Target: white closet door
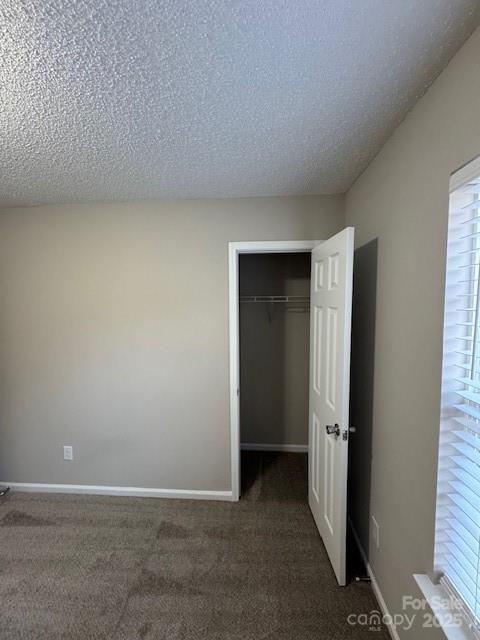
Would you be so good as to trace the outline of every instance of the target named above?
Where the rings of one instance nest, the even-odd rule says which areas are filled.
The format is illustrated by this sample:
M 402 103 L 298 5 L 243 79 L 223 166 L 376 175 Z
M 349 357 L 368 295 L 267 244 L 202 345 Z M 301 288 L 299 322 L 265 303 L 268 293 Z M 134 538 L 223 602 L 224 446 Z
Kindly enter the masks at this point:
M 339 584 L 344 585 L 346 580 L 347 472 L 348 466 L 350 354 L 353 271 L 354 228 L 347 228 L 312 250 L 311 295 L 309 440 L 309 504 Z

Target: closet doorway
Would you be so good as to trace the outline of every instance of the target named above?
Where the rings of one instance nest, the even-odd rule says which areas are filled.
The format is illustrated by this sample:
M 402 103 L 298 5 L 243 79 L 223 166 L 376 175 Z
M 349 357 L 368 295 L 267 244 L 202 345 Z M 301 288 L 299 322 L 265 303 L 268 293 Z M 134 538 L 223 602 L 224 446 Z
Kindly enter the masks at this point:
M 325 241 L 305 241 L 229 243 L 230 401 L 232 500 L 240 499 L 241 477 L 241 438 L 245 447 L 291 451 L 304 449 L 308 432 L 308 503 L 340 586 L 346 583 L 347 474 L 348 462 L 350 353 L 353 274 L 353 228 L 347 228 Z
M 269 253 L 241 254 L 239 260 L 239 315 L 240 359 L 240 431 L 241 449 L 249 451 L 296 452 L 308 453 L 309 329 L 311 252 Z M 242 476 L 242 489 L 246 479 Z

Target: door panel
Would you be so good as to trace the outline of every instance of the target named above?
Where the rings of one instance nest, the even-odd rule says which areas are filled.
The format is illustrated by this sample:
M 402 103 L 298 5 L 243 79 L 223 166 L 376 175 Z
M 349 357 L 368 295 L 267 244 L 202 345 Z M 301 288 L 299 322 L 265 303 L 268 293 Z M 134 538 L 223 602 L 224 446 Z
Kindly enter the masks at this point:
M 316 306 L 313 307 L 314 323 L 313 334 L 314 361 L 313 384 L 315 392 L 319 393 L 321 392 L 322 370 L 322 341 L 323 313 L 323 309 Z
M 347 502 L 347 474 L 348 452 L 350 351 L 354 232 L 353 228 L 347 228 L 312 250 L 310 371 L 309 486 L 309 503 L 317 526 L 324 543 L 339 584 L 345 585 Z

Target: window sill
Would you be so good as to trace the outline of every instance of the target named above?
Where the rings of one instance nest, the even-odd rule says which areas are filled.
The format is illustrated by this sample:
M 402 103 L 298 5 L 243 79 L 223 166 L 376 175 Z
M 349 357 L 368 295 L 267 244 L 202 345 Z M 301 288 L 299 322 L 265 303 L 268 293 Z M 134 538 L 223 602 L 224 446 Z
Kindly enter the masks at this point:
M 447 640 L 479 640 L 480 637 L 476 631 L 468 626 L 466 619 L 461 626 L 454 626 L 452 623 L 452 618 L 459 613 L 458 609 L 445 607 L 445 601 L 451 601 L 449 595 L 445 589 L 441 584 L 434 584 L 430 579 L 428 575 L 422 574 L 415 574 L 413 576 L 437 620 Z

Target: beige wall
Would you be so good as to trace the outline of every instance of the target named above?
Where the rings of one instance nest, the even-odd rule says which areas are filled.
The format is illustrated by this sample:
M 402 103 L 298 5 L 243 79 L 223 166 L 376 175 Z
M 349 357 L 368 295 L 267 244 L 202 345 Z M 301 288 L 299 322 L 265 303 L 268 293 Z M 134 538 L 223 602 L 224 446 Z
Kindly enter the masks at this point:
M 227 241 L 263 239 L 311 239 L 328 237 L 343 227 L 343 198 L 325 197 L 243 199 L 226 201 L 193 201 L 116 205 L 43 207 L 2 211 L 0 220 L 0 481 L 43 483 L 67 483 L 209 490 L 230 490 L 228 359 L 228 292 Z M 63 462 L 63 444 L 74 445 L 74 462 Z
M 241 441 L 245 443 L 308 445 L 309 348 L 309 305 L 301 307 L 293 305 L 244 302 L 240 304 L 240 347 L 241 393 L 240 397 L 241 431 Z M 277 295 L 310 296 L 310 273 L 311 253 L 291 254 L 246 254 L 240 256 L 240 295 Z
M 478 29 L 401 125 L 346 196 L 346 223 L 355 226 L 357 248 L 378 239 L 378 266 L 374 363 L 372 451 L 370 505 L 364 504 L 380 523 L 380 550 L 372 546 L 364 520 L 357 521 L 363 543 L 369 550 L 370 562 L 391 612 L 400 611 L 402 594 L 418 594 L 412 579 L 413 572 L 427 572 L 432 565 L 441 368 L 444 280 L 449 174 L 480 153 L 480 33 Z M 417 628 L 408 634 L 400 631 L 400 637 L 441 637 L 440 633 Z M 364 454 L 365 481 L 369 480 L 370 457 Z M 368 425 L 357 425 L 359 439 Z M 357 483 L 364 479 L 357 464 Z M 366 296 L 372 295 L 368 283 Z

